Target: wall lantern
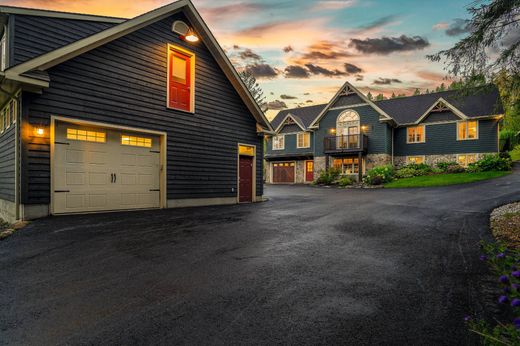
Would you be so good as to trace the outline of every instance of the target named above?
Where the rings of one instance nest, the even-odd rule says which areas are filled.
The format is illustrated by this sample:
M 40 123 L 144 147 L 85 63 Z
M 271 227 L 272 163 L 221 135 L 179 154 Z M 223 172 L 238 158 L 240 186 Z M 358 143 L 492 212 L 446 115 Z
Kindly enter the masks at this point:
M 34 135 L 38 137 L 42 137 L 45 133 L 45 132 L 44 128 L 40 127 L 36 127 L 35 129 L 34 127 Z
M 329 128 L 329 133 L 333 135 L 336 134 L 336 129 L 335 128 L 331 128 L 330 130 Z
M 173 23 L 172 27 L 172 31 L 178 34 L 179 34 L 180 38 L 186 41 L 191 42 L 198 42 L 199 38 L 196 34 L 193 29 L 189 27 L 186 23 L 180 20 L 178 20 Z
M 369 128 L 367 125 L 363 125 L 362 127 L 361 125 L 361 129 L 363 132 L 367 132 Z

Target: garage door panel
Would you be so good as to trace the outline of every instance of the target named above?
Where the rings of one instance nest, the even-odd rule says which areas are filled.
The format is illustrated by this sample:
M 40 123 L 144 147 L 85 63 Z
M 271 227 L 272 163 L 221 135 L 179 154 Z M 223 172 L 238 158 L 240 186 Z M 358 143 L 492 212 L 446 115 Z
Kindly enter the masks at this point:
M 109 182 L 109 177 L 107 173 L 103 172 L 90 172 L 89 175 L 89 184 L 92 185 L 107 185 Z
M 104 165 L 108 163 L 108 156 L 107 152 L 101 151 L 89 151 L 88 154 L 88 161 L 89 165 Z
M 121 184 L 124 185 L 135 185 L 137 180 L 136 178 L 137 174 L 134 174 L 124 173 L 122 174 L 121 175 Z
M 85 150 L 70 149 L 66 149 L 66 154 L 65 163 L 85 163 Z
M 122 166 L 136 166 L 136 154 L 123 153 L 122 156 Z
M 294 183 L 295 171 L 295 166 L 294 162 L 283 162 L 279 163 L 273 163 L 273 183 Z
M 81 186 L 85 185 L 85 172 L 67 172 L 66 175 L 66 185 L 81 185 Z

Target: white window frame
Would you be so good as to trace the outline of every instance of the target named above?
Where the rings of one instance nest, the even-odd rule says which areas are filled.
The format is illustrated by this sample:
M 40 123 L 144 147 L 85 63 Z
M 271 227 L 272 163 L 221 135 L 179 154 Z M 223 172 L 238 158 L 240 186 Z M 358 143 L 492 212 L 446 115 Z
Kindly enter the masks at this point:
M 0 70 L 3 71 L 6 69 L 7 65 L 7 26 L 4 26 L 4 30 L 3 35 L 0 41 Z
M 478 157 L 476 153 L 464 153 L 462 154 L 457 154 L 457 163 L 462 166 L 465 167 L 466 167 L 471 163 L 476 162 L 478 159 Z M 464 164 L 461 164 L 459 158 L 461 156 L 465 156 L 465 160 Z M 468 156 L 474 156 L 474 161 L 472 162 L 468 162 Z
M 479 138 L 479 122 L 477 119 L 473 120 L 471 119 L 467 119 L 469 120 L 459 121 L 456 123 L 456 132 L 457 140 L 459 141 L 474 140 L 478 140 Z M 476 137 L 474 138 L 460 138 L 459 135 L 459 126 L 462 124 L 466 124 L 467 128 L 466 134 L 468 135 L 469 133 L 469 127 L 467 124 L 470 122 L 476 122 Z
M 298 149 L 303 148 L 310 148 L 310 133 L 308 132 L 301 132 L 297 133 L 297 147 Z M 302 137 L 303 135 L 303 146 L 300 146 L 300 137 Z M 305 139 L 308 138 L 307 145 L 305 145 Z
M 410 156 L 406 156 L 406 162 L 407 166 L 409 164 L 416 163 L 414 162 L 410 162 L 410 158 L 415 158 L 419 157 L 422 158 L 422 162 L 420 163 L 424 163 L 426 162 L 425 157 L 425 155 L 408 155 Z
M 281 134 L 273 136 L 272 141 L 272 150 L 284 150 L 285 148 L 285 135 Z M 281 137 L 281 142 L 282 144 L 280 146 L 280 139 Z M 275 143 L 277 144 L 275 147 Z M 278 141 L 277 139 L 278 137 Z
M 407 127 L 406 130 L 406 143 L 409 144 L 425 143 L 426 141 L 426 127 L 423 123 L 423 125 L 411 126 Z M 417 137 L 415 133 L 414 135 L 414 141 L 410 141 L 409 138 L 409 132 L 411 129 L 415 129 L 419 127 L 422 127 L 423 129 L 423 137 L 421 141 L 417 141 L 416 138 Z

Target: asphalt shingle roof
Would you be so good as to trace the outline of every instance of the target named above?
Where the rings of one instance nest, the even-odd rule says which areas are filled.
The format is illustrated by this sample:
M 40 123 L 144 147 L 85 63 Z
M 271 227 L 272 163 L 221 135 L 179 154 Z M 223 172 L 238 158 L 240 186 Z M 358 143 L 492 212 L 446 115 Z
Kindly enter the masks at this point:
M 465 95 L 456 90 L 452 90 L 399 98 L 377 101 L 373 102 L 395 120 L 398 125 L 412 123 L 416 121 L 441 97 L 470 118 L 475 117 L 503 114 L 503 110 L 498 91 L 496 87 L 490 87 L 473 94 Z M 283 110 L 279 112 L 271 122 L 275 130 L 287 115 L 291 114 L 303 123 L 307 128 L 328 104 L 321 104 L 310 106 Z

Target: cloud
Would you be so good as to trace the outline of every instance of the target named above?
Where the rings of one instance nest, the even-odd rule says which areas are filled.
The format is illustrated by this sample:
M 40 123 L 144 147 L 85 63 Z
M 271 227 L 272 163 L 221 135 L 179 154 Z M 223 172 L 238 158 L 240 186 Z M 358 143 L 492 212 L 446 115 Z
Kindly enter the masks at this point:
M 272 67 L 268 64 L 264 63 L 256 63 L 252 64 L 246 65 L 244 69 L 248 72 L 252 74 L 255 78 L 259 78 L 270 79 L 275 77 L 278 75 L 278 71 Z
M 310 74 L 309 74 L 308 70 L 303 67 L 295 65 L 290 65 L 285 68 L 285 77 L 288 78 L 309 78 Z
M 268 102 L 267 105 L 267 109 L 270 110 L 279 110 L 286 109 L 288 108 L 285 102 L 278 100 L 273 100 L 275 101 Z
M 280 98 L 284 100 L 295 99 L 299 98 L 298 97 L 284 94 L 280 95 Z
M 310 10 L 312 11 L 327 10 L 339 10 L 350 7 L 354 6 L 357 2 L 354 0 L 322 0 L 317 2 L 318 3 L 313 6 L 312 6 Z
M 379 29 L 395 21 L 398 17 L 394 15 L 388 15 L 375 20 L 365 25 L 361 26 L 358 28 L 360 31 L 364 31 L 376 29 Z
M 263 61 L 262 57 L 259 55 L 253 52 L 251 49 L 247 48 L 248 49 L 245 49 L 239 53 L 239 57 L 243 60 L 249 60 L 247 59 L 258 61 Z
M 402 81 L 398 79 L 392 78 L 385 78 L 379 77 L 378 79 L 373 81 L 373 84 L 380 85 L 389 85 L 395 83 L 402 83 Z
M 415 73 L 420 78 L 425 80 L 437 82 L 440 81 L 445 80 L 445 76 L 443 74 L 435 72 L 433 72 L 425 70 L 422 70 Z
M 345 70 L 348 74 L 358 74 L 364 71 L 359 67 L 353 64 L 347 63 L 344 64 Z
M 363 81 L 364 77 L 365 76 L 359 75 L 357 75 L 355 80 L 358 81 Z
M 421 50 L 431 45 L 427 40 L 427 39 L 417 36 L 410 37 L 402 34 L 400 37 L 389 37 L 360 39 L 351 39 L 349 46 L 355 48 L 362 53 L 386 55 L 390 53 L 417 50 Z
M 453 23 L 451 23 L 446 31 L 445 30 L 446 35 L 451 36 L 457 36 L 471 31 L 471 25 L 469 20 L 468 20 L 457 18 L 458 19 L 454 19 Z
M 302 55 L 301 59 L 309 61 L 314 61 L 317 59 L 331 60 L 335 60 L 341 58 L 353 56 L 348 52 L 347 52 L 343 44 L 339 42 L 334 42 L 325 40 L 321 40 L 311 45 L 307 48 L 307 52 Z
M 442 30 L 446 30 L 449 26 L 449 24 L 445 22 L 440 22 L 433 25 L 432 29 L 437 31 Z
M 284 46 L 283 51 L 286 53 L 288 53 L 293 51 L 294 50 L 292 46 L 289 45 L 285 47 Z
M 199 10 L 203 18 L 208 21 L 221 21 L 224 19 L 234 19 L 240 16 L 256 13 L 259 11 L 264 10 L 269 8 L 268 4 L 263 4 L 259 2 L 257 3 L 245 3 L 229 4 L 220 6 L 210 7 L 200 7 Z
M 315 101 L 311 100 L 307 100 L 304 102 L 308 103 L 312 103 Z
M 330 70 L 320 66 L 312 64 L 306 64 L 305 66 L 308 68 L 309 72 L 315 75 L 322 75 L 328 77 L 338 76 L 347 75 L 347 73 L 345 72 L 340 71 L 336 69 L 334 70 Z

